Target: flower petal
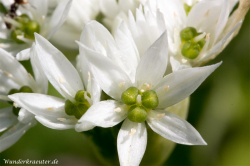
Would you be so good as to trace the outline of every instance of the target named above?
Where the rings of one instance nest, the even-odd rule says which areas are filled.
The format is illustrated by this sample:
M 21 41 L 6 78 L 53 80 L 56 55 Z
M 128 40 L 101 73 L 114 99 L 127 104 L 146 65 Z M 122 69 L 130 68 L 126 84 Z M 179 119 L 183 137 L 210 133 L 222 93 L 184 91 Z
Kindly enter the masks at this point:
M 4 131 L 8 128 L 13 125 L 17 122 L 17 117 L 13 114 L 12 109 L 12 107 L 6 107 L 8 108 L 0 109 L 0 132 Z
M 220 66 L 222 62 L 221 62 L 214 65 L 204 67 L 190 68 L 179 70 L 164 77 L 155 89 L 159 99 L 159 104 L 158 108 L 165 108 L 173 105 L 181 101 L 192 94 L 200 85 L 216 68 Z
M 31 122 L 27 124 L 18 123 L 14 126 L 11 128 L 0 137 L 0 153 L 8 148 L 17 142 L 22 136 L 25 132 L 36 124 L 36 121 L 32 121 L 34 122 Z
M 149 111 L 147 120 L 148 124 L 152 129 L 154 131 L 163 137 L 172 141 L 180 144 L 193 145 L 207 145 L 206 143 L 195 128 L 185 120 L 181 118 L 175 114 L 167 111 L 158 111 L 153 110 Z
M 79 45 L 85 52 L 86 59 L 88 60 L 91 71 L 95 79 L 98 84 L 108 95 L 117 100 L 121 100 L 121 94 L 128 88 L 132 86 L 131 81 L 129 77 L 124 70 L 121 69 L 116 63 L 112 61 L 108 58 L 96 52 L 95 52 L 84 45 L 82 43 L 78 42 Z
M 18 118 L 19 122 L 26 124 L 30 122 L 34 119 L 34 115 L 25 109 L 23 108 L 21 108 L 18 114 Z
M 155 86 L 163 76 L 166 70 L 167 65 L 168 61 L 167 39 L 167 35 L 166 31 L 154 42 L 150 47 L 141 58 L 141 59 L 137 68 L 136 74 L 136 78 L 137 86 L 140 87 L 145 83 L 152 84 L 153 88 Z
M 48 79 L 51 83 L 57 90 L 59 92 L 65 97 L 73 101 L 74 101 L 75 94 L 80 90 L 84 89 L 81 79 L 77 71 L 67 58 L 57 49 L 49 42 L 44 38 L 38 34 L 35 34 L 35 35 L 37 54 L 44 72 Z
M 106 101 L 102 101 L 95 104 L 91 106 L 88 110 L 81 118 L 76 125 L 76 131 L 81 132 L 79 131 L 84 131 L 88 129 L 89 129 L 89 123 L 90 123 L 95 126 L 105 127 L 103 128 L 111 127 L 119 123 L 126 118 L 127 114 L 127 106 L 124 104 L 120 102 L 112 100 L 108 100 Z
M 67 18 L 67 16 L 69 12 L 72 2 L 72 0 L 63 0 L 65 1 L 60 1 L 59 5 L 56 8 L 53 13 L 49 24 L 50 28 L 47 38 L 48 39 L 50 39 L 52 35 L 56 32 L 65 21 Z
M 20 61 L 27 60 L 30 58 L 30 48 L 26 49 L 25 49 L 21 51 L 16 55 L 16 59 Z
M 72 120 L 67 121 L 67 123 L 66 123 L 63 121 L 57 120 L 59 121 L 51 121 L 41 116 L 35 116 L 35 117 L 40 123 L 49 128 L 59 130 L 73 129 L 75 127 L 76 121 L 72 121 Z
M 138 123 L 132 122 L 128 119 L 126 119 L 123 123 L 123 124 L 118 134 L 117 145 L 119 157 L 120 165 L 123 166 L 138 166 L 140 163 L 146 149 L 147 141 L 147 132 L 146 127 L 144 122 L 142 123 Z

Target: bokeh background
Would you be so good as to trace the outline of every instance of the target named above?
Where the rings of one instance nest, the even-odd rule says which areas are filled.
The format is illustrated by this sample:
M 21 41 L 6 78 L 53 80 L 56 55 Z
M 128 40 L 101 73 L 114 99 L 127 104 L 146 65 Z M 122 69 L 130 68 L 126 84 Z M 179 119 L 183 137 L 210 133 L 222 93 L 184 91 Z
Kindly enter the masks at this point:
M 242 27 L 239 33 L 219 56 L 208 64 L 213 64 L 222 60 L 223 64 L 192 94 L 189 113 L 188 120 L 201 134 L 208 144 L 207 146 L 191 146 L 177 145 L 173 152 L 164 165 L 207 166 L 250 166 L 250 13 L 248 12 Z M 96 165 L 100 165 L 94 155 L 88 140 L 83 134 L 78 133 L 73 130 L 61 131 L 49 129 L 39 124 L 28 131 L 16 144 L 0 154 L 0 166 L 5 165 L 2 159 L 7 159 L 16 160 L 20 159 L 41 160 L 59 160 L 59 165 L 84 165 L 89 166 Z M 61 96 L 50 85 L 49 90 L 49 94 L 57 96 Z M 29 71 L 30 69 L 29 62 L 22 62 Z M 8 105 L 0 101 L 0 109 Z

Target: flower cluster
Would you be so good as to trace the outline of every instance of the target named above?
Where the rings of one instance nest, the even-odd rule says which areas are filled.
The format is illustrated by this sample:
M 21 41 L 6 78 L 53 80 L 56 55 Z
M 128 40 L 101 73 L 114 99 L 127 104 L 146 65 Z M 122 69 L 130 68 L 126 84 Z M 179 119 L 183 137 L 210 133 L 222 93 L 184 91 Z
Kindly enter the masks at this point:
M 202 1 L 192 0 L 118 0 L 74 0 L 49 1 L 41 0 L 4 0 L 0 5 L 0 99 L 9 102 L 12 106 L 0 110 L 0 132 L 4 132 L 0 137 L 0 152 L 11 146 L 31 127 L 35 125 L 37 121 L 49 128 L 59 130 L 74 129 L 78 132 L 85 132 L 96 127 L 107 128 L 122 124 L 117 137 L 117 147 L 120 165 L 139 165 L 146 150 L 148 134 L 150 130 L 173 142 L 188 145 L 207 145 L 196 129 L 184 119 L 169 110 L 190 96 L 215 69 L 220 66 L 221 62 L 210 66 L 200 67 L 205 63 L 215 57 L 229 42 L 237 32 L 244 17 L 240 9 L 248 2 L 235 0 Z M 75 66 L 54 45 L 70 50 L 75 49 L 79 50 Z M 47 95 L 48 80 L 64 99 Z M 34 76 L 30 75 L 18 60 L 27 60 L 30 59 Z M 102 97 L 105 92 L 109 99 Z M 237 3 L 239 7 L 235 9 Z

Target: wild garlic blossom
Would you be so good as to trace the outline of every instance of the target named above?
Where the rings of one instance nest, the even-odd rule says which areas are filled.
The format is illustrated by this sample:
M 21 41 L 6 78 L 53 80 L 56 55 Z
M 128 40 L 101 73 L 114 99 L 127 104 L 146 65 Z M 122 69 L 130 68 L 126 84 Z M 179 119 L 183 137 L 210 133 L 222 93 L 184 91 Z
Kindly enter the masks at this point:
M 79 40 L 79 37 L 81 33 L 85 23 L 91 20 L 96 20 L 101 23 L 107 28 L 111 31 L 114 32 L 119 25 L 122 21 L 128 21 L 127 13 L 129 10 L 135 13 L 136 8 L 139 7 L 141 0 L 85 0 L 74 0 L 66 20 L 62 26 L 55 34 L 52 38 L 51 41 L 64 49 L 66 48 L 71 49 L 78 49 L 78 47 L 75 43 L 75 40 Z
M 69 129 L 74 128 L 77 121 L 88 109 L 93 103 L 99 102 L 100 98 L 100 88 L 96 85 L 91 76 L 89 72 L 82 72 L 83 76 L 87 73 L 87 79 L 85 83 L 85 89 L 80 75 L 71 63 L 63 54 L 44 38 L 38 34 L 35 34 L 36 51 L 37 51 L 38 58 L 41 64 L 42 70 L 47 77 L 50 82 L 55 88 L 64 98 L 64 99 L 47 95 L 40 94 L 34 93 L 22 93 L 14 94 L 9 96 L 13 101 L 33 114 L 38 121 L 47 127 L 60 130 Z
M 39 93 L 46 94 L 48 85 L 46 77 L 41 73 L 41 69 L 39 61 L 36 56 L 36 53 L 34 49 L 35 45 L 33 45 L 31 51 L 32 52 L 31 57 L 31 63 L 35 77 L 35 80 L 32 75 L 27 72 L 26 70 L 11 54 L 0 48 L 0 99 L 14 105 L 0 110 L 0 132 L 4 132 L 0 137 L 0 152 L 1 152 L 8 148 L 18 141 L 25 132 L 30 128 L 36 124 L 36 122 L 34 119 L 34 115 L 28 112 L 25 108 L 21 107 L 16 103 L 14 103 L 9 99 L 8 95 L 12 94 L 23 93 Z
M 172 56 L 182 64 L 189 66 L 199 66 L 212 59 L 228 44 L 237 31 L 242 22 L 240 19 L 237 23 L 237 11 L 230 14 L 233 10 L 234 6 L 237 4 L 238 0 L 220 0 L 216 1 L 204 0 L 200 1 L 194 0 L 189 1 L 173 0 L 147 0 L 144 4 L 144 6 L 136 10 L 136 20 L 129 12 L 129 26 L 134 39 L 140 42 L 136 42 L 139 47 L 140 44 L 142 48 L 142 52 L 145 51 L 142 46 L 151 44 L 154 39 L 159 37 L 158 31 L 164 28 L 168 31 L 169 52 L 171 57 Z M 140 39 L 144 37 L 144 41 Z
M 19 51 L 24 50 L 16 56 L 21 60 L 25 60 L 29 59 L 30 53 L 28 48 L 30 48 L 34 40 L 34 32 L 38 33 L 45 37 L 49 39 L 63 23 L 65 20 L 71 5 L 72 0 L 62 0 L 58 5 L 51 16 L 48 14 L 49 4 L 48 0 L 26 0 L 21 4 L 16 3 L 12 0 L 3 0 L 2 2 L 5 6 L 5 11 L 0 11 L 0 32 L 1 48 L 3 48 L 15 56 Z
M 145 151 L 147 142 L 147 132 L 145 122 L 157 133 L 165 138 L 177 143 L 192 145 L 207 145 L 199 133 L 187 122 L 178 116 L 165 110 L 165 108 L 173 105 L 181 101 L 192 94 L 198 87 L 220 64 L 199 68 L 192 68 L 180 70 L 163 77 L 167 67 L 168 61 L 167 45 L 168 41 L 166 31 L 149 47 L 141 58 L 134 54 L 129 54 L 136 49 L 135 45 L 127 42 L 125 46 L 117 41 L 116 44 L 127 48 L 125 56 L 131 56 L 126 60 L 130 60 L 127 64 L 135 64 L 134 60 L 138 59 L 138 64 L 129 71 L 121 65 L 124 56 L 119 56 L 118 51 L 112 47 L 117 52 L 111 52 L 107 53 L 107 57 L 103 56 L 103 44 L 106 44 L 108 51 L 110 47 L 110 39 L 104 30 L 94 32 L 100 35 L 99 39 L 90 37 L 94 29 L 101 30 L 100 24 L 90 23 L 91 28 L 88 35 L 88 28 L 83 30 L 82 37 L 86 35 L 86 38 L 81 38 L 81 42 L 89 44 L 87 47 L 84 43 L 79 43 L 81 54 L 88 60 L 91 71 L 96 81 L 103 91 L 113 98 L 114 100 L 101 101 L 93 105 L 89 109 L 76 124 L 76 130 L 80 132 L 91 129 L 96 126 L 105 127 L 103 128 L 112 127 L 125 120 L 119 132 L 117 142 L 120 165 L 139 165 Z M 110 59 L 111 53 L 116 55 L 116 60 Z M 86 39 L 93 39 L 97 45 L 91 45 L 92 41 Z M 123 34 L 126 38 L 130 37 Z M 127 47 L 131 44 L 132 47 Z

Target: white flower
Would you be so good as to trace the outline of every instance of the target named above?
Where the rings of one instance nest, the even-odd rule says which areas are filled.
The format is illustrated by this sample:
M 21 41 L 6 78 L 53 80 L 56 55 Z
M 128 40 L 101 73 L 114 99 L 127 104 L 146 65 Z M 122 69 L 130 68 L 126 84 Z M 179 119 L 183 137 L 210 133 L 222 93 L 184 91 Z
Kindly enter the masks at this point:
M 26 92 L 30 92 L 32 91 L 38 93 L 47 93 L 48 82 L 46 78 L 40 71 L 41 70 L 39 62 L 35 55 L 34 44 L 31 49 L 31 63 L 35 77 L 35 80 L 26 70 L 13 56 L 4 50 L 0 48 L 0 57 L 1 61 L 0 62 L 0 100 L 3 100 L 7 102 L 13 103 L 8 97 L 7 94 Z M 8 107 L 0 110 L 0 132 L 6 131 L 0 138 L 0 152 L 1 152 L 8 148 L 18 141 L 21 136 L 31 127 L 35 125 L 36 121 L 34 119 L 34 115 L 33 115 L 23 108 L 19 109 L 20 105 L 15 103 L 14 102 L 14 106 Z
M 239 20 L 238 16 L 240 12 L 237 10 L 230 15 L 238 0 L 219 0 L 215 1 L 205 0 L 201 1 L 193 0 L 189 1 L 173 0 L 148 0 L 144 6 L 144 14 L 137 9 L 136 19 L 136 23 L 131 15 L 129 19 L 129 26 L 132 33 L 135 38 L 137 38 L 137 33 L 146 32 L 153 34 L 155 33 L 149 28 L 156 25 L 154 24 L 143 26 L 150 21 L 155 20 L 167 29 L 168 33 L 169 51 L 173 57 L 183 64 L 191 66 L 199 66 L 212 59 L 225 47 L 236 33 L 242 22 Z M 159 15 L 163 15 L 163 22 L 159 22 Z M 186 39 L 185 37 L 188 33 L 189 35 Z M 147 38 L 148 38 L 148 35 L 143 35 Z M 190 29 L 191 26 L 195 29 Z M 140 28 L 140 31 L 136 30 Z M 146 41 L 150 39 L 145 39 Z
M 60 4 L 56 8 L 51 16 L 48 13 L 49 4 L 47 0 L 27 0 L 28 4 L 19 5 L 18 9 L 16 13 L 18 15 L 13 18 L 9 17 L 5 14 L 5 15 L 1 13 L 0 18 L 0 27 L 1 31 L 0 33 L 0 37 L 2 41 L 1 48 L 3 48 L 9 52 L 14 55 L 20 51 L 25 49 L 30 48 L 33 42 L 34 36 L 32 32 L 34 31 L 39 33 L 48 39 L 52 38 L 51 37 L 62 24 L 65 20 L 71 5 L 72 0 L 66 0 L 60 1 Z M 29 59 L 29 52 L 30 51 L 26 50 L 17 56 L 18 59 L 23 60 Z M 10 5 L 15 2 L 11 0 L 6 0 L 2 2 L 6 5 L 6 9 L 10 9 Z M 5 24 L 5 22 L 11 23 L 11 27 L 8 29 Z M 30 28 L 35 24 L 37 28 L 31 30 Z M 32 22 L 32 26 L 30 25 Z
M 119 25 L 123 20 L 128 21 L 127 13 L 130 9 L 133 13 L 139 5 L 140 0 L 118 0 L 120 1 L 114 0 L 74 0 L 73 2 L 67 18 L 65 22 L 59 30 L 55 34 L 52 38 L 51 41 L 64 49 L 66 48 L 71 49 L 78 49 L 78 45 L 75 45 L 75 40 L 78 40 L 85 22 L 92 20 L 96 20 L 100 22 L 109 29 L 113 32 Z
M 100 26 L 94 24 L 87 35 L 88 30 L 84 29 L 82 36 L 89 35 L 89 38 L 95 41 L 96 45 L 91 45 L 91 40 L 85 40 L 84 44 L 80 43 L 81 53 L 89 61 L 89 65 L 97 83 L 105 92 L 115 100 L 102 101 L 97 103 L 90 107 L 88 111 L 81 118 L 76 125 L 76 130 L 80 132 L 91 129 L 95 126 L 105 127 L 103 128 L 111 127 L 125 120 L 119 132 L 117 141 L 119 158 L 121 165 L 139 165 L 145 151 L 147 142 L 147 132 L 145 122 L 157 133 L 169 140 L 177 143 L 191 145 L 207 145 L 199 133 L 187 122 L 178 116 L 163 109 L 181 101 L 193 93 L 198 87 L 221 63 L 207 67 L 183 69 L 175 72 L 163 77 L 168 63 L 167 48 L 167 36 L 166 32 L 148 48 L 135 67 L 135 71 L 124 69 L 121 64 L 122 58 L 128 58 L 130 63 L 135 63 L 134 60 L 138 59 L 138 54 L 129 54 L 134 51 L 135 47 L 128 47 L 131 43 L 123 43 L 118 44 L 120 40 L 115 43 L 120 47 L 127 48 L 124 56 L 119 56 L 120 51 L 113 52 L 115 56 L 116 60 L 110 59 L 112 55 L 112 51 L 105 57 L 101 53 L 105 52 L 103 46 L 110 48 L 109 44 L 112 40 L 105 31 L 95 31 L 93 30 L 101 30 Z M 102 38 L 91 38 L 93 32 L 95 32 L 96 37 L 98 36 Z M 123 34 L 123 37 L 130 37 Z M 85 43 L 90 44 L 86 47 Z M 128 102 L 133 101 L 133 104 Z
M 91 106 L 94 102 L 99 102 L 100 98 L 100 94 L 101 90 L 95 83 L 89 72 L 82 72 L 83 75 L 87 73 L 87 79 L 85 83 L 86 91 L 84 91 L 84 86 L 82 82 L 81 78 L 77 71 L 74 67 L 61 52 L 52 45 L 44 38 L 36 33 L 35 35 L 35 39 L 37 55 L 42 67 L 42 71 L 44 72 L 48 79 L 55 88 L 66 100 L 60 98 L 47 95 L 33 93 L 31 94 L 20 93 L 9 96 L 13 101 L 33 114 L 38 121 L 47 127 L 60 130 L 74 128 L 77 122 L 77 118 L 79 119 L 87 108 Z M 84 104 L 80 103 L 76 97 L 79 91 L 82 92 L 81 100 L 84 100 Z M 74 107 L 74 110 L 70 109 Z M 76 111 L 72 112 L 69 111 Z

